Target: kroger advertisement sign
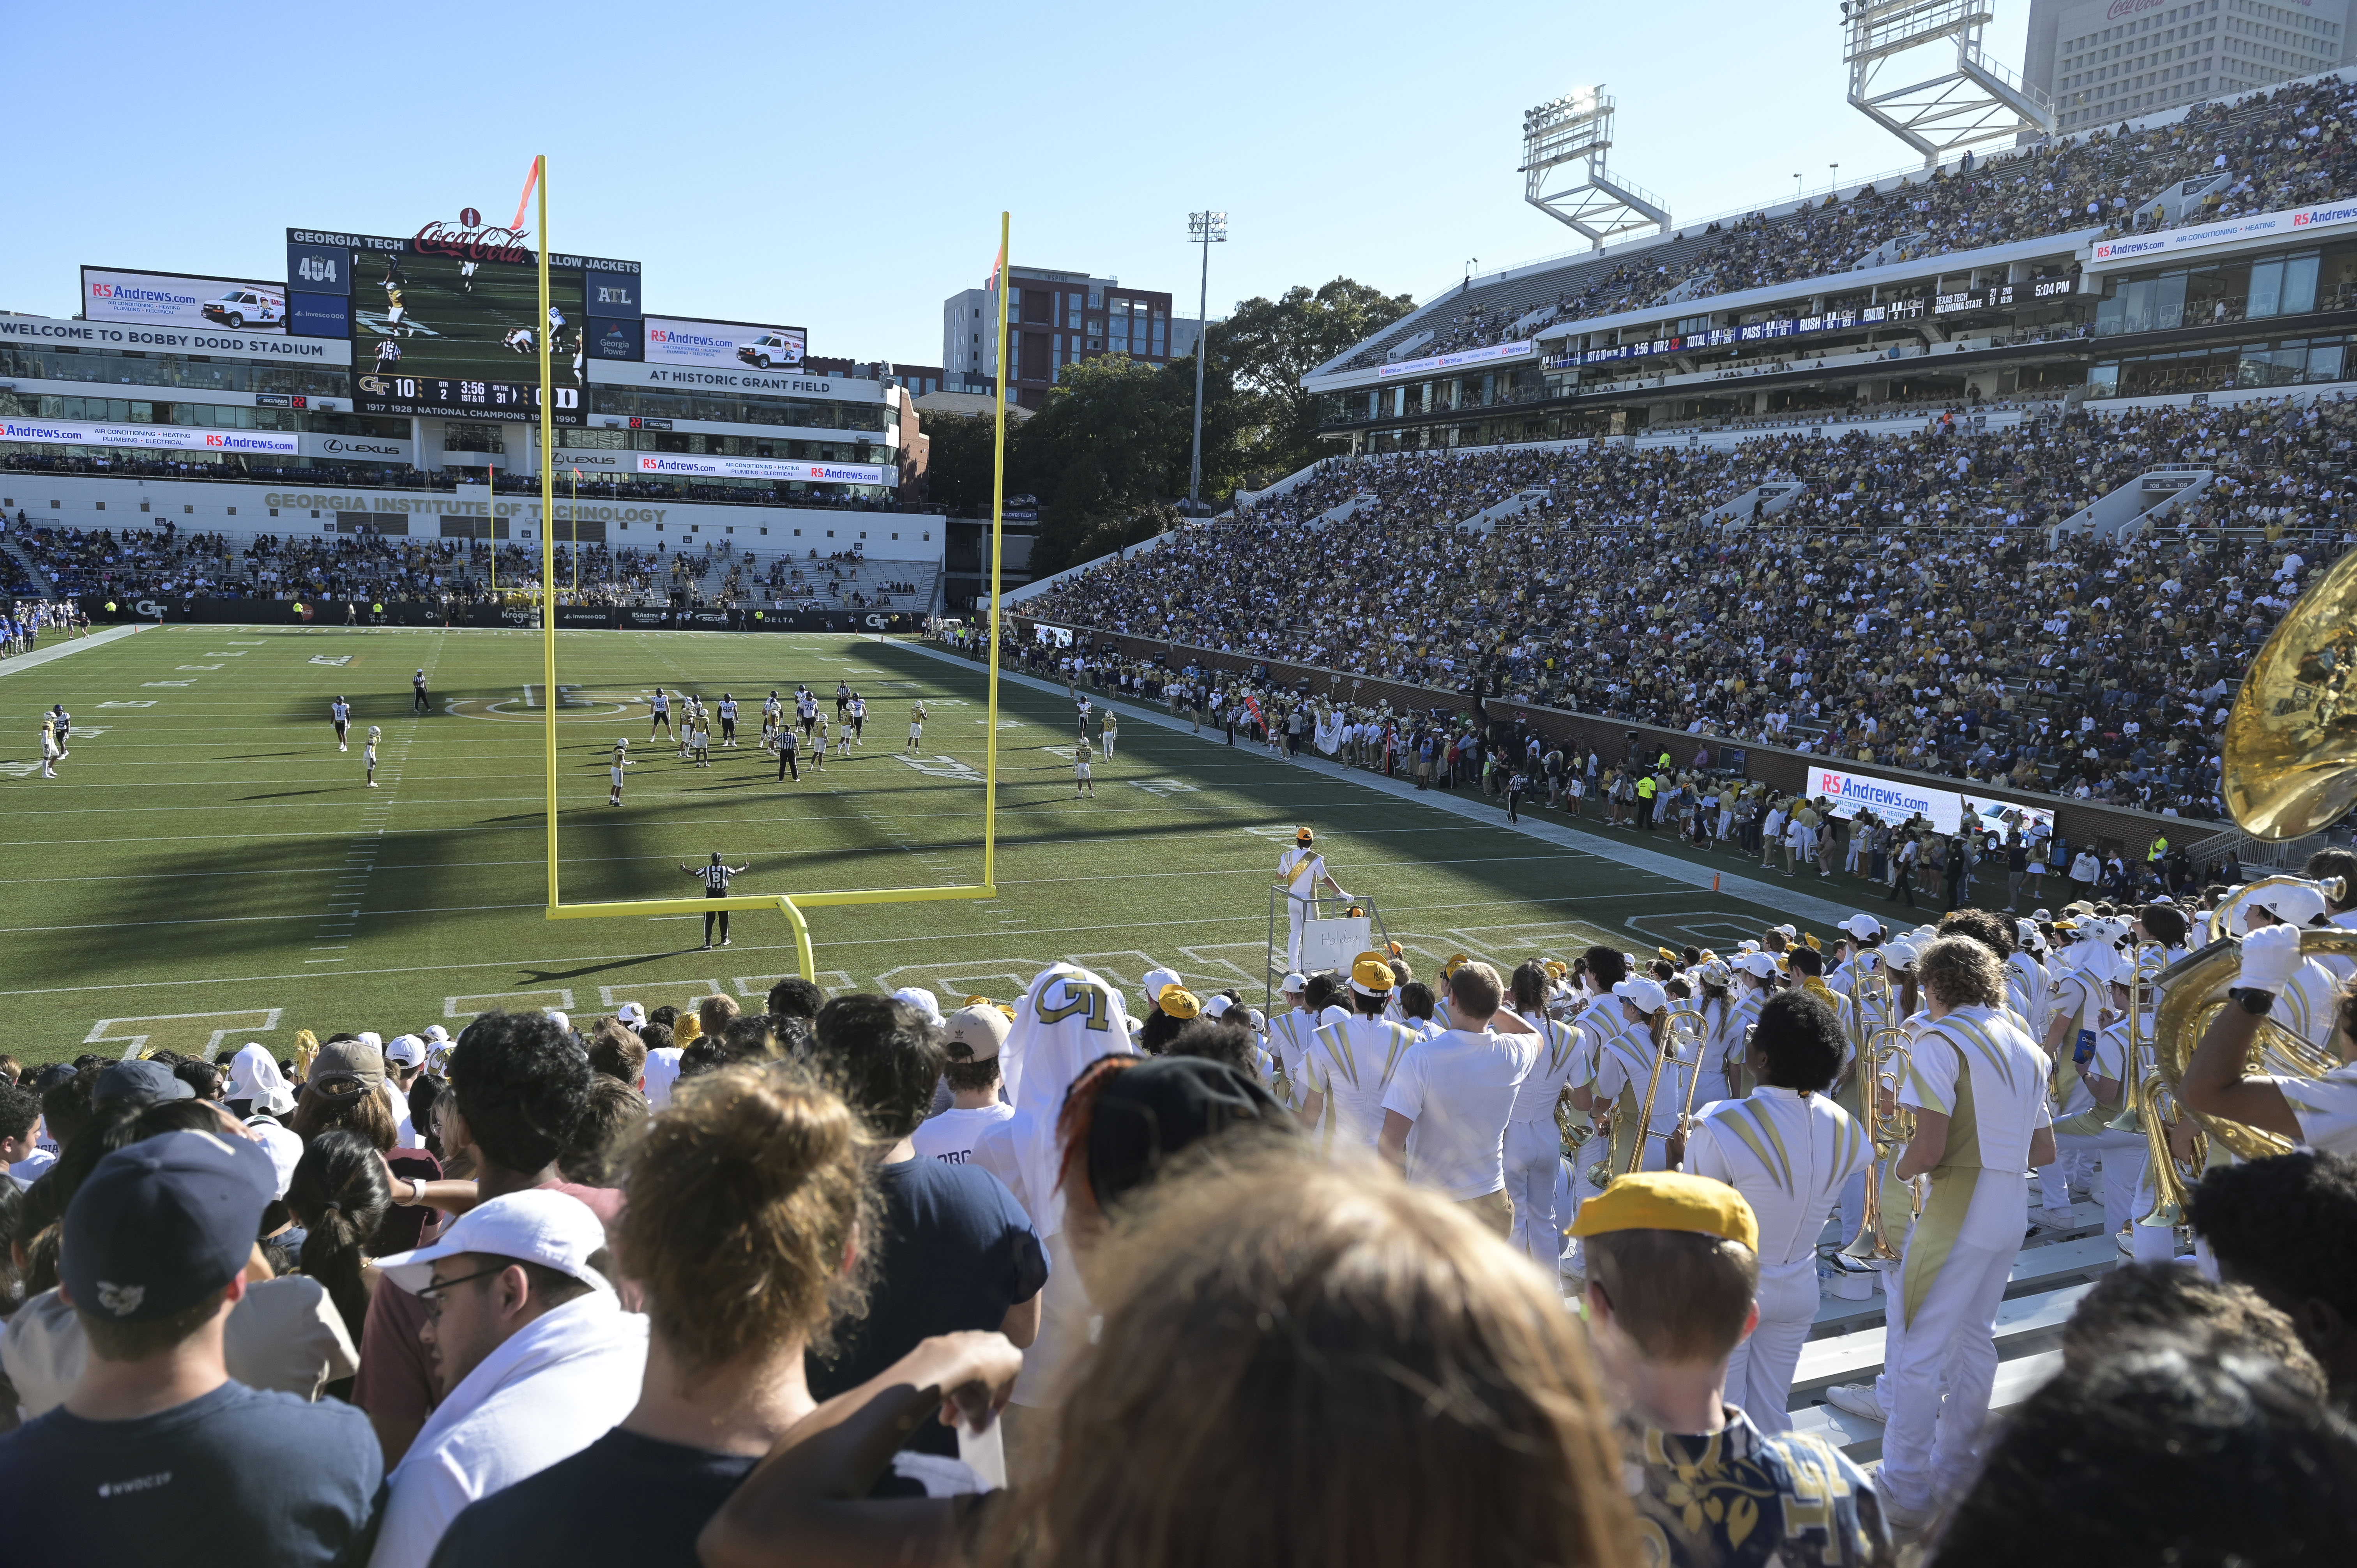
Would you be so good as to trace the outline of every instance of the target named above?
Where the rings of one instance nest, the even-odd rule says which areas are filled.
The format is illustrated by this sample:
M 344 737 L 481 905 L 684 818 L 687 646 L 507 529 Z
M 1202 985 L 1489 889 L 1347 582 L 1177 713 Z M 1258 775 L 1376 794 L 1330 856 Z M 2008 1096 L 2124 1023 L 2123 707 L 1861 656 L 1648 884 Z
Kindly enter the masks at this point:
M 739 323 L 693 320 L 649 316 L 644 318 L 644 359 L 646 363 L 712 368 L 750 366 L 765 371 L 799 369 L 806 356 L 806 332 L 801 328 Z
M 2029 835 L 2038 829 L 2050 835 L 2054 823 L 2052 811 L 2008 802 L 1980 800 L 1953 791 L 1821 767 L 1811 771 L 1810 796 L 1832 800 L 1834 815 L 1847 818 L 1869 810 L 1883 821 L 1901 823 L 1920 816 L 1943 833 L 1963 832 L 1968 812 L 1982 831 L 2000 834 L 2017 826 Z
M 0 441 L 166 450 L 295 456 L 300 448 L 296 433 L 209 429 L 166 425 L 117 425 L 8 418 L 0 421 Z
M 891 470 L 877 465 L 795 462 L 762 459 L 651 453 L 638 453 L 631 471 L 643 476 L 756 478 L 780 483 L 823 483 L 881 486 L 898 482 Z
M 2103 270 L 2148 259 L 2164 258 L 2230 243 L 2277 237 L 2298 240 L 2309 232 L 2357 223 L 2357 202 L 2345 200 L 2315 207 L 2283 210 L 2178 229 L 2151 235 L 2098 242 L 2093 246 L 2092 269 Z

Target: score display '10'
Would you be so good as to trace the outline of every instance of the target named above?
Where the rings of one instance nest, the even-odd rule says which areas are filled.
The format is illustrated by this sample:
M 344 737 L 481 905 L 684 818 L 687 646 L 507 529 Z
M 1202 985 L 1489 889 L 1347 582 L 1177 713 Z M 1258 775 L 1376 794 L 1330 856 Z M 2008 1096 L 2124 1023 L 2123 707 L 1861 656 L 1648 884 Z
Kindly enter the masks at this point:
M 500 381 L 373 375 L 361 378 L 363 391 L 404 403 L 494 409 L 538 407 L 538 389 L 530 385 Z M 557 388 L 555 407 L 565 411 L 579 408 L 578 388 Z

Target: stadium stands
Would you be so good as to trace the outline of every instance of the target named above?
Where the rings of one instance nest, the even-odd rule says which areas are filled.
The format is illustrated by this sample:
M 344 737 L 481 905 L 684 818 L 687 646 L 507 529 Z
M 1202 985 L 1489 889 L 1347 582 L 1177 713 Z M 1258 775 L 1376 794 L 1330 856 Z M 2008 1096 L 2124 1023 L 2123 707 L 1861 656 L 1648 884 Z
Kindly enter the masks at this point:
M 1524 338 L 1553 323 L 1837 275 L 1846 271 L 2048 237 L 2114 238 L 2287 208 L 2357 192 L 2356 87 L 2335 75 L 2222 103 L 2197 105 L 2171 122 L 2064 138 L 2018 152 L 1967 159 L 1924 180 L 1865 186 L 1771 215 L 1763 210 L 1510 279 L 1467 284 L 1324 368 L 1329 371 L 1380 365 L 1412 338 L 1418 357 Z
M 1732 740 L 1774 741 L 1836 757 L 2190 815 L 2214 816 L 2216 737 L 2242 666 L 2305 583 L 2349 543 L 2348 454 L 2357 443 L 2357 403 L 2287 401 L 2050 419 L 1976 433 L 1952 424 L 1902 439 L 1760 437 L 1728 450 L 1602 443 L 1337 462 L 1269 500 L 1085 572 L 1025 606 L 1052 621 L 1459 691 L 1469 689 Z M 2208 472 L 2176 510 L 2118 532 L 2061 526 L 2148 471 L 2176 466 Z M 1715 508 L 1768 480 L 1805 487 L 1771 516 L 1710 521 Z M 1522 509 L 1476 530 L 1468 520 L 1533 491 Z
M 17 593 L 98 600 L 158 597 L 427 601 L 463 606 L 494 597 L 490 544 L 452 539 L 420 541 L 375 535 L 326 539 L 266 536 L 242 545 L 219 534 L 163 529 L 104 530 L 19 527 L 9 533 L 18 562 Z M 662 605 L 675 595 L 691 606 L 922 611 L 931 607 L 939 572 L 903 561 L 869 561 L 847 554 L 822 561 L 813 553 L 731 552 L 711 546 L 666 552 L 584 544 L 576 575 L 571 544 L 559 541 L 556 550 L 560 602 L 571 605 Z M 496 569 L 500 594 L 533 591 L 539 586 L 540 553 L 527 544 L 501 544 Z
M 471 470 L 449 468 L 425 470 L 405 466 L 346 464 L 318 467 L 280 467 L 231 459 L 210 463 L 118 454 L 103 457 L 18 453 L 7 456 L 5 466 L 16 471 L 252 483 L 333 484 L 340 488 L 453 491 L 458 485 L 480 483 Z M 944 506 L 857 499 L 833 493 L 833 489 L 776 489 L 742 482 L 705 483 L 566 477 L 561 489 L 569 498 L 609 499 L 692 501 L 753 506 L 905 512 L 946 512 Z M 537 472 L 496 474 L 495 491 L 501 495 L 538 496 L 541 487 Z

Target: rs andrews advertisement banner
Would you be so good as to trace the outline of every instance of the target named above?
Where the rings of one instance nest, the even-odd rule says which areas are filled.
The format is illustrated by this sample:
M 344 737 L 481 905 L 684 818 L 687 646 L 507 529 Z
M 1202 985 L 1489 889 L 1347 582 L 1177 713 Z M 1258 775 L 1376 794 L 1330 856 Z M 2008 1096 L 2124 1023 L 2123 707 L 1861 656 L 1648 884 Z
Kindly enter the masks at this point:
M 299 452 L 299 437 L 296 433 L 141 424 L 122 425 L 8 418 L 0 420 L 0 441 L 166 450 L 294 456 Z
M 1835 816 L 1848 818 L 1869 810 L 1884 822 L 1902 824 L 1915 816 L 1925 819 L 1941 833 L 1962 832 L 1968 811 L 1982 831 L 2000 834 L 2016 826 L 2027 834 L 2040 824 L 2048 834 L 2052 833 L 2054 820 L 2051 810 L 1979 799 L 1945 789 L 1821 767 L 1811 769 L 1808 792 L 1812 798 L 1831 800 Z

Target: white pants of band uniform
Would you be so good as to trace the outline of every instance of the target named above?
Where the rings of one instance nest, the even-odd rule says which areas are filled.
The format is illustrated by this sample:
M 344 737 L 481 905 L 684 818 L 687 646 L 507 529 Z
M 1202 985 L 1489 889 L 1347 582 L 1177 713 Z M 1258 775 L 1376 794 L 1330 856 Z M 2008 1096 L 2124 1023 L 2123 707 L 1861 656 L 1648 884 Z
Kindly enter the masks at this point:
M 2135 1205 L 2148 1158 L 2143 1134 L 2107 1131 L 2093 1134 L 2057 1133 L 2057 1142 L 2062 1157 L 2060 1163 L 2069 1169 L 2075 1154 L 2082 1168 L 2099 1164 L 2102 1171 L 2102 1188 L 2106 1234 L 2116 1234 L 2120 1228 L 2145 1211 Z
M 1986 1423 L 1998 1355 L 1994 1337 L 1996 1316 L 2027 1222 L 2029 1194 L 2026 1175 L 1984 1169 L 1953 1248 L 1911 1317 L 1905 1311 L 1905 1264 L 1885 1278 L 1890 1295 L 1881 1393 L 1887 1423 L 1878 1489 L 1905 1509 L 1928 1513 L 1937 1496 L 1959 1493 L 1974 1473 L 1977 1440 Z M 1933 1240 L 1920 1224 L 1909 1239 L 1910 1251 Z
M 1509 1122 L 1503 1136 L 1505 1190 L 1513 1206 L 1513 1226 L 1509 1243 L 1552 1274 L 1558 1269 L 1566 1219 L 1558 1217 L 1558 1183 L 1562 1164 L 1560 1135 L 1556 1124 L 1551 1119 Z
M 1760 1429 L 1770 1434 L 1792 1429 L 1788 1406 L 1797 1361 L 1821 1301 L 1813 1247 L 1797 1259 L 1761 1268 L 1756 1297 L 1761 1317 L 1752 1335 L 1736 1348 L 1727 1368 L 1725 1401 L 1743 1410 Z
M 1287 954 L 1287 968 L 1297 972 L 1300 969 L 1304 925 L 1311 907 L 1309 901 L 1288 894 L 1286 897 L 1289 930 Z

